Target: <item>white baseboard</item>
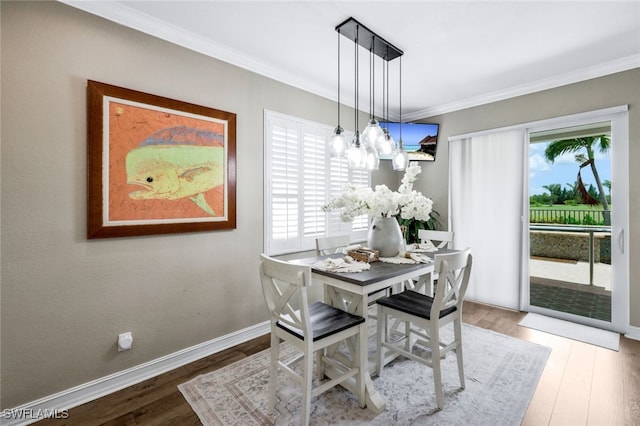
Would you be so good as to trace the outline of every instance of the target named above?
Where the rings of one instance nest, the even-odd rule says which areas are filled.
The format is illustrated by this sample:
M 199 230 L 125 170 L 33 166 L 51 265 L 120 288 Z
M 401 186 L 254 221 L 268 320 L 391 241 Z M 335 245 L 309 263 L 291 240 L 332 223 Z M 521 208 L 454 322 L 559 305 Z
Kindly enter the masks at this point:
M 48 417 L 61 417 L 68 416 L 67 410 L 107 395 L 200 359 L 270 332 L 270 325 L 269 320 L 244 329 L 182 350 L 148 362 L 101 378 L 28 403 L 12 409 L 6 409 L 0 412 L 0 423 L 4 426 L 10 426 L 27 425 Z
M 0 412 L 0 423 L 4 426 L 28 425 L 42 419 L 46 416 L 65 415 L 65 411 L 167 372 L 197 360 L 266 334 L 270 331 L 269 321 L 261 323 L 215 339 L 199 344 L 151 361 L 60 392 L 20 406 Z M 636 340 L 640 340 L 640 327 L 629 326 L 625 337 Z
M 640 327 L 629 326 L 627 332 L 624 336 L 627 338 L 636 340 L 640 340 Z

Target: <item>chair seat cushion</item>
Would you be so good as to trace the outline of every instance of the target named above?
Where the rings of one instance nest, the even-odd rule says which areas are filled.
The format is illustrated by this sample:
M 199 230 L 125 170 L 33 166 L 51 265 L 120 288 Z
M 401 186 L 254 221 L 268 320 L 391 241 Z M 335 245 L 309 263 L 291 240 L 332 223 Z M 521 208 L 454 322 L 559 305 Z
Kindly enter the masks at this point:
M 366 318 L 351 314 L 322 302 L 316 302 L 308 306 L 313 335 L 313 341 L 319 340 L 360 324 L 364 322 Z M 278 322 L 277 326 L 301 339 L 304 339 L 303 332 L 284 323 Z
M 431 310 L 433 303 L 433 298 L 410 290 L 407 290 L 403 292 L 379 299 L 375 302 L 381 305 L 387 307 L 422 318 L 429 320 L 431 319 Z M 440 310 L 439 319 L 454 312 L 457 308 L 454 306 L 441 311 Z

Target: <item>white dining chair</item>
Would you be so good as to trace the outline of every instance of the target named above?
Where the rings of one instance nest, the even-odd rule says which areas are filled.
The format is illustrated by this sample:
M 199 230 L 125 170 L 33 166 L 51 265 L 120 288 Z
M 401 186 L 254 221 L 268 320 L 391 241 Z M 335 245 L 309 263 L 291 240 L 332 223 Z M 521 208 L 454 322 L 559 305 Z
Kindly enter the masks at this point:
M 452 231 L 448 231 L 426 230 L 423 229 L 418 231 L 418 237 L 421 243 L 430 243 L 434 245 L 437 249 L 446 248 L 451 249 L 452 247 L 454 234 Z
M 434 297 L 409 290 L 378 300 L 376 372 L 381 375 L 388 352 L 398 354 L 433 368 L 437 406 L 439 410 L 444 407 L 444 398 L 442 386 L 441 361 L 451 350 L 456 353 L 459 377 L 461 388 L 465 388 L 463 363 L 462 314 L 463 299 L 469 282 L 472 260 L 470 248 L 457 252 L 435 255 L 435 270 L 441 275 Z M 453 322 L 454 337 L 452 342 L 440 342 L 440 328 Z M 404 323 L 404 327 L 394 330 L 392 342 L 388 322 L 389 316 Z M 418 342 L 431 350 L 419 355 L 413 350 Z M 401 337 L 397 338 L 399 332 Z
M 447 249 L 452 249 L 454 233 L 451 231 L 419 230 L 418 235 L 421 244 L 429 244 L 434 246 L 438 250 L 446 248 Z M 409 281 L 405 283 L 405 288 L 410 289 L 415 291 L 419 291 L 431 296 L 433 295 L 433 290 L 438 278 L 438 272 L 432 272 L 431 274 L 423 276 L 418 279 L 413 281 Z
M 322 302 L 309 303 L 307 289 L 311 284 L 311 268 L 275 259 L 261 254 L 260 275 L 262 287 L 271 322 L 271 360 L 269 384 L 269 412 L 274 412 L 278 378 L 278 371 L 282 371 L 302 385 L 301 424 L 308 425 L 310 417 L 310 403 L 312 398 L 351 378 L 355 379 L 357 399 L 360 407 L 365 407 L 365 375 L 368 369 L 360 367 L 367 365 L 366 343 L 361 344 L 360 339 L 367 339 L 366 323 L 363 317 L 351 314 Z M 326 363 L 344 373 L 332 380 L 325 380 L 319 385 L 312 389 L 314 354 L 318 373 L 322 372 L 321 363 Z M 326 348 L 342 341 L 347 344 L 353 356 L 353 365 L 347 365 L 335 358 L 329 357 Z M 301 353 L 284 363 L 279 358 L 280 340 L 287 342 Z M 302 358 L 302 374 L 297 373 L 290 365 Z
M 350 239 L 350 235 L 338 235 L 334 236 L 324 237 L 319 237 L 315 239 L 316 247 L 316 252 L 317 256 L 332 254 L 338 252 L 349 245 Z

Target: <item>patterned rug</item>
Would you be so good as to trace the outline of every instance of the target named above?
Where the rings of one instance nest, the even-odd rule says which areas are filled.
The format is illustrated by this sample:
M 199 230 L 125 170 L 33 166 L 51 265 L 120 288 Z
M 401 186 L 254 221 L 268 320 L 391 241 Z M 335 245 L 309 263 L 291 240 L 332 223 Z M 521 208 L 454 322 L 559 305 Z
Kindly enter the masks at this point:
M 380 377 L 373 377 L 374 385 L 386 402 L 388 408 L 377 416 L 369 410 L 360 408 L 354 395 L 340 387 L 331 389 L 312 400 L 311 425 L 510 425 L 520 425 L 547 360 L 550 348 L 510 337 L 480 328 L 463 324 L 464 364 L 466 389 L 460 390 L 455 354 L 451 354 L 442 361 L 445 408 L 437 412 L 432 369 L 402 357 L 386 365 Z M 283 373 L 279 373 L 279 389 L 276 404 L 277 417 L 269 416 L 266 411 L 269 375 L 269 351 L 265 350 L 233 364 L 198 377 L 178 386 L 204 425 L 299 425 L 300 387 Z M 295 351 L 286 344 L 282 344 L 281 359 L 291 357 Z M 445 341 L 453 332 L 448 329 L 442 336 Z

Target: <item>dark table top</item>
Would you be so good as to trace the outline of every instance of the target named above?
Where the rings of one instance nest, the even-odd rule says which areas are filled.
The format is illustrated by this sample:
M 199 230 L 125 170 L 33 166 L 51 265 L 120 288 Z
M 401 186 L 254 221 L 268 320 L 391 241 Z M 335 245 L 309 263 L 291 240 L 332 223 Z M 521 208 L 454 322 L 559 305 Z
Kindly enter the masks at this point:
M 312 267 L 312 271 L 317 274 L 333 278 L 338 278 L 343 281 L 363 286 L 371 284 L 408 273 L 417 272 L 416 276 L 420 275 L 421 270 L 433 264 L 396 264 L 377 261 L 371 263 L 371 269 L 360 272 L 349 273 L 325 271 Z M 317 262 L 330 258 L 340 258 L 346 255 L 337 253 L 335 254 L 290 260 L 289 262 L 299 264 L 311 266 Z M 431 257 L 438 253 L 426 253 Z

